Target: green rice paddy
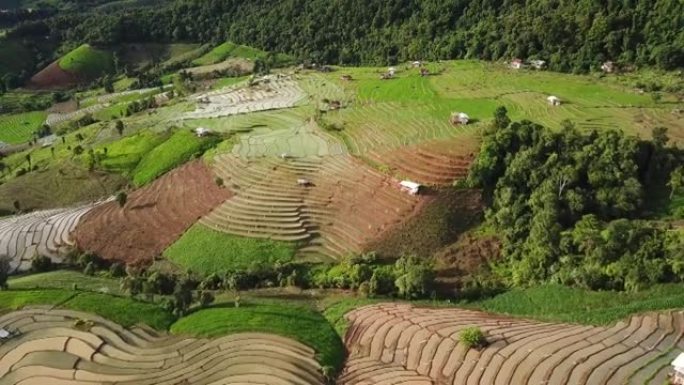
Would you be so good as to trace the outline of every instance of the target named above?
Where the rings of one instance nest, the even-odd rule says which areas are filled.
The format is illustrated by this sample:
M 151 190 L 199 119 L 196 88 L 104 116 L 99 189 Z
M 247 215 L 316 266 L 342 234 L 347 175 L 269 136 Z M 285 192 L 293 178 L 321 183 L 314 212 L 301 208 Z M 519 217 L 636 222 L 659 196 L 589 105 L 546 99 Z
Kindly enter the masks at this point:
M 66 71 L 88 77 L 97 77 L 105 73 L 111 72 L 114 68 L 113 58 L 111 53 L 103 50 L 95 49 L 86 43 L 71 51 L 60 59 L 59 64 L 60 68 Z
M 17 144 L 26 142 L 32 139 L 36 130 L 42 126 L 47 116 L 47 113 L 40 111 L 31 112 L 7 115 L 0 115 L 0 141 L 11 144 Z

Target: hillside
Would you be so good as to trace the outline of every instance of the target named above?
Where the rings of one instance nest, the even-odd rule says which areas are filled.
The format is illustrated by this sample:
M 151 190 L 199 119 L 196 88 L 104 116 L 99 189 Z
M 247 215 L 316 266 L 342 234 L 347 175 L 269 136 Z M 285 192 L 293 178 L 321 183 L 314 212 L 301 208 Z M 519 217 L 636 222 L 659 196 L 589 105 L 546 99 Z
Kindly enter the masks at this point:
M 87 44 L 83 44 L 52 63 L 47 67 L 36 74 L 29 80 L 29 87 L 39 89 L 48 88 L 66 88 L 70 86 L 91 81 L 114 70 L 114 61 L 111 53 L 107 51 L 95 48 Z

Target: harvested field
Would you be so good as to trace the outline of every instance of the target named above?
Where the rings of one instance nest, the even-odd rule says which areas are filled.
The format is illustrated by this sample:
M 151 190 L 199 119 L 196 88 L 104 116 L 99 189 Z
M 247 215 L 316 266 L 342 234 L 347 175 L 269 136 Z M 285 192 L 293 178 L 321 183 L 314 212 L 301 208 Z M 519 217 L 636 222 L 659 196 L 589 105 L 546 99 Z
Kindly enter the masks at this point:
M 32 89 L 46 89 L 67 88 L 72 85 L 77 84 L 80 80 L 78 76 L 61 68 L 59 64 L 59 60 L 57 60 L 33 76 L 27 84 L 27 88 Z
M 320 385 L 324 383 L 320 365 L 315 361 L 313 349 L 293 340 L 275 335 L 259 333 L 241 333 L 219 338 L 189 338 L 159 334 L 145 327 L 135 327 L 128 329 L 95 315 L 67 310 L 30 309 L 13 312 L 0 317 L 0 326 L 15 335 L 0 347 L 0 384 L 134 384 L 138 385 L 153 384 L 277 384 Z
M 78 247 L 97 254 L 107 259 L 138 263 L 149 263 L 175 241 L 196 221 L 230 196 L 230 190 L 216 186 L 212 173 L 199 160 L 187 164 L 167 174 L 144 188 L 136 190 L 129 195 L 126 205 L 122 208 L 114 201 L 99 206 L 86 215 L 74 233 L 74 238 Z
M 259 111 L 279 109 L 293 107 L 301 100 L 305 98 L 305 94 L 294 80 L 286 76 L 269 76 L 261 79 L 252 86 L 243 88 L 232 87 L 210 92 L 196 96 L 197 107 L 194 111 L 185 113 L 181 119 L 194 119 L 223 117 Z
M 540 384 L 636 384 L 651 383 L 660 385 L 669 368 L 667 364 L 684 346 L 684 312 L 674 311 L 633 316 L 610 327 L 599 327 L 565 324 L 542 323 L 461 309 L 428 309 L 399 304 L 381 304 L 364 307 L 348 313 L 346 317 L 351 323 L 345 342 L 350 352 L 348 364 L 338 384 L 390 384 L 405 383 L 407 377 L 419 384 Z M 485 334 L 488 345 L 480 349 L 469 349 L 457 340 L 459 331 L 468 326 L 478 326 Z M 657 364 L 649 365 L 657 359 Z
M 6 256 L 10 258 L 11 272 L 15 273 L 27 271 L 31 266 L 31 261 L 35 254 L 49 257 L 55 262 L 60 263 L 65 250 L 73 245 L 71 235 L 82 216 L 92 209 L 93 204 L 71 209 L 60 209 L 40 211 L 0 220 L 0 256 Z
M 198 78 L 202 78 L 203 76 L 210 75 L 215 72 L 221 72 L 231 70 L 241 76 L 249 74 L 253 71 L 254 65 L 252 61 L 240 58 L 231 58 L 218 63 L 188 68 L 183 70 Z
M 202 219 L 201 223 L 216 230 L 236 235 L 294 242 L 304 246 L 299 251 L 299 256 L 317 260 L 320 256 L 337 259 L 350 253 L 357 253 L 365 250 L 365 246 L 389 229 L 407 218 L 422 199 L 400 192 L 394 181 L 347 155 L 336 156 L 287 159 L 270 158 L 246 160 L 231 154 L 225 154 L 216 158 L 215 165 L 217 172 L 236 195 Z M 299 178 L 307 181 L 308 185 L 298 185 Z

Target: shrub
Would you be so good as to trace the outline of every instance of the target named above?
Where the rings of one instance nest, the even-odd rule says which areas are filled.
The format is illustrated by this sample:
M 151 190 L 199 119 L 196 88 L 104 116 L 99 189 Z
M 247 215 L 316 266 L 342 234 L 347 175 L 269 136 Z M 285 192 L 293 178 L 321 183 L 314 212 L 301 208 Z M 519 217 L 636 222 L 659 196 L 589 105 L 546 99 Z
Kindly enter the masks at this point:
M 463 344 L 468 348 L 474 348 L 481 347 L 486 345 L 486 340 L 484 335 L 480 328 L 475 326 L 473 326 L 462 329 L 459 334 L 459 341 Z
M 110 275 L 113 277 L 124 277 L 126 274 L 125 268 L 121 263 L 115 262 L 110 266 L 109 271 Z
M 53 266 L 52 261 L 49 257 L 37 254 L 32 258 L 31 265 L 31 271 L 36 273 L 45 272 L 52 270 Z

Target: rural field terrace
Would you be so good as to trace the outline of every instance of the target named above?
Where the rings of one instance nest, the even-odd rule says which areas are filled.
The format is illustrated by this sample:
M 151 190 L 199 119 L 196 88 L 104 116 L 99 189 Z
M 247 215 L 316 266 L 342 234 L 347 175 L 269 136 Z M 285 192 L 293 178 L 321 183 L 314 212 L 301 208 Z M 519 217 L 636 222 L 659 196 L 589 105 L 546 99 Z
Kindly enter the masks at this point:
M 239 86 L 223 88 L 193 97 L 197 103 L 195 111 L 184 113 L 181 119 L 191 119 L 216 118 L 267 110 L 279 109 L 293 107 L 301 100 L 305 98 L 305 94 L 294 80 L 288 76 L 278 74 L 259 79 L 254 85 L 246 87 Z
M 338 383 L 343 385 L 352 384 L 395 384 L 408 377 L 417 384 L 503 384 L 641 384 L 645 383 L 661 385 L 665 382 L 670 362 L 684 346 L 684 312 L 676 311 L 638 315 L 609 327 L 543 323 L 460 309 L 429 309 L 400 304 L 379 304 L 356 309 L 345 316 L 350 323 L 345 342 L 350 353 L 347 365 Z M 478 326 L 485 333 L 489 345 L 481 349 L 469 349 L 457 341 L 459 331 L 470 326 Z
M 230 190 L 218 187 L 211 172 L 199 159 L 178 168 L 170 172 L 148 185 L 131 193 L 124 208 L 120 208 L 117 202 L 112 201 L 97 207 L 84 216 L 74 233 L 74 241 L 82 249 L 108 259 L 132 263 L 149 263 L 182 235 L 185 230 L 231 195 Z
M 81 219 L 95 205 L 88 205 L 69 209 L 59 209 L 38 211 L 23 215 L 0 220 L 0 256 L 6 256 L 10 258 L 11 273 L 23 272 L 30 269 L 32 259 L 36 254 L 49 257 L 55 262 L 60 262 L 63 252 L 73 245 L 71 234 Z
M 128 329 L 95 315 L 67 310 L 52 310 L 36 308 L 11 312 L 0 317 L 0 326 L 16 336 L 0 346 L 0 383 L 11 385 L 46 385 L 113 384 L 157 385 L 194 384 L 323 385 L 324 381 L 319 364 L 315 361 L 313 349 L 293 340 L 272 334 L 242 333 L 214 339 L 198 339 L 160 334 L 141 327 Z
M 392 226 L 408 217 L 422 200 L 400 192 L 395 181 L 375 171 L 347 155 L 285 159 L 272 157 L 253 159 L 246 159 L 230 154 L 222 154 L 215 159 L 214 167 L 229 188 L 235 192 L 235 196 L 200 220 L 202 224 L 219 231 L 242 236 L 293 242 L 300 244 L 299 256 L 314 259 L 321 257 L 338 259 L 346 254 L 364 251 L 364 246 Z M 298 186 L 297 179 L 305 179 L 311 183 L 307 186 Z

